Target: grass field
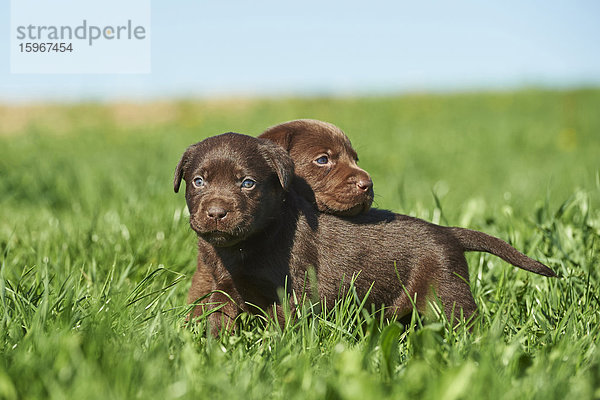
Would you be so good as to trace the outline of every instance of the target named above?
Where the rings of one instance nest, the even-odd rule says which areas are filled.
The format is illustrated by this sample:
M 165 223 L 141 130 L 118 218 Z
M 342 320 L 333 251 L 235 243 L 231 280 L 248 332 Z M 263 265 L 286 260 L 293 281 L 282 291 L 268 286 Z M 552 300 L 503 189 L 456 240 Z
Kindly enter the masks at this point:
M 0 399 L 131 399 L 135 398 L 280 399 L 440 399 L 483 398 L 529 399 L 600 398 L 600 259 L 600 89 L 558 92 L 537 90 L 490 94 L 418 95 L 384 98 L 179 101 L 152 104 L 0 106 Z M 296 322 L 282 330 L 255 317 L 245 317 L 237 334 L 212 340 L 202 323 L 192 328 L 184 326 L 187 290 L 195 266 L 196 240 L 188 225 L 183 194 L 173 194 L 172 174 L 184 147 L 207 136 L 232 131 L 257 135 L 268 126 L 293 118 L 315 118 L 333 122 L 346 131 L 375 182 L 376 205 L 442 224 L 467 226 L 498 236 L 558 271 L 559 279 L 549 279 L 516 269 L 493 256 L 469 252 L 472 289 L 481 313 L 471 334 L 461 326 L 454 330 L 441 319 L 418 328 L 382 323 L 361 310 L 351 296 L 330 313 L 302 311 Z

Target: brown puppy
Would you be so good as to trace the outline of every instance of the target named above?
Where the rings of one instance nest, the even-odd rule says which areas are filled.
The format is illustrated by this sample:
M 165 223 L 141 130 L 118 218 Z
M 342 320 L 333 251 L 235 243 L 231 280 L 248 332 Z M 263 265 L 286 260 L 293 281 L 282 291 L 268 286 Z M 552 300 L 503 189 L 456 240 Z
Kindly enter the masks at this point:
M 186 182 L 186 200 L 190 213 L 190 225 L 199 237 L 198 268 L 194 275 L 188 298 L 190 303 L 202 298 L 202 303 L 193 309 L 192 316 L 201 315 L 212 304 L 221 304 L 221 308 L 208 316 L 212 333 L 218 333 L 222 326 L 231 328 L 239 312 L 259 312 L 257 308 L 273 313 L 272 307 L 280 302 L 279 290 L 284 287 L 300 296 L 306 291 L 306 275 L 309 268 L 314 268 L 317 280 L 316 289 L 320 297 L 330 308 L 354 275 L 358 295 L 364 296 L 371 287 L 368 302 L 378 307 L 385 305 L 385 315 L 403 317 L 413 310 L 413 301 L 419 313 L 427 313 L 429 301 L 436 294 L 450 319 L 462 314 L 468 319 L 477 309 L 470 290 L 468 267 L 463 252 L 468 251 L 484 251 L 497 255 L 513 265 L 545 276 L 556 276 L 551 269 L 519 252 L 500 239 L 472 230 L 438 226 L 416 218 L 375 209 L 352 218 L 343 218 L 320 212 L 292 189 L 288 190 L 293 174 L 293 162 L 282 148 L 269 141 L 232 133 L 209 138 L 186 149 L 175 171 L 174 190 L 178 191 L 182 177 Z M 281 319 L 281 314 L 277 308 L 275 312 Z
M 345 133 L 335 125 L 323 121 L 308 119 L 300 119 L 291 121 L 274 126 L 268 129 L 258 137 L 268 139 L 280 145 L 290 154 L 295 166 L 295 174 L 302 179 L 295 179 L 293 183 L 295 191 L 317 206 L 320 211 L 338 215 L 347 216 L 356 215 L 369 209 L 373 200 L 373 183 L 368 173 L 357 165 L 358 157 Z

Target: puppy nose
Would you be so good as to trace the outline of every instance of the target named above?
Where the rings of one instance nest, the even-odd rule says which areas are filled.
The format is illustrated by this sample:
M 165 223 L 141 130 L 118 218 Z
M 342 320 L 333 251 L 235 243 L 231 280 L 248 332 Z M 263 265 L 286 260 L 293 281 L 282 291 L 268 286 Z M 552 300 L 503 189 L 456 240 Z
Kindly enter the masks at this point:
M 368 179 L 361 179 L 357 182 L 357 186 L 360 190 L 365 191 L 367 191 L 372 188 L 373 184 L 372 180 Z
M 212 219 L 216 220 L 220 220 L 224 218 L 227 214 L 227 210 L 226 210 L 221 206 L 210 206 L 207 211 L 207 216 Z

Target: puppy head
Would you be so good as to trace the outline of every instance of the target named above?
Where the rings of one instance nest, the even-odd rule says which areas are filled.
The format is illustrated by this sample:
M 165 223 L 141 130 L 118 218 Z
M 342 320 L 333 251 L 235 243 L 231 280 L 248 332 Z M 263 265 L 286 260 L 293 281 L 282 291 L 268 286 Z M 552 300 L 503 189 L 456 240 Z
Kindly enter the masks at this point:
M 268 141 L 234 133 L 227 133 L 206 139 L 189 147 L 184 153 L 175 170 L 174 189 L 177 193 L 182 179 L 186 181 L 186 201 L 190 214 L 190 225 L 197 235 L 217 247 L 229 247 L 267 228 L 270 222 L 278 218 L 284 193 L 288 189 L 294 173 L 293 163 L 288 154 L 280 147 Z
M 358 158 L 348 138 L 341 129 L 332 124 L 317 120 L 303 119 L 288 122 L 274 126 L 262 133 L 259 137 L 273 141 L 283 147 L 290 155 L 294 162 L 296 175 L 304 180 L 312 189 L 317 207 L 320 211 L 338 215 L 351 216 L 368 210 L 372 203 L 374 194 L 372 181 L 368 173 L 357 165 Z

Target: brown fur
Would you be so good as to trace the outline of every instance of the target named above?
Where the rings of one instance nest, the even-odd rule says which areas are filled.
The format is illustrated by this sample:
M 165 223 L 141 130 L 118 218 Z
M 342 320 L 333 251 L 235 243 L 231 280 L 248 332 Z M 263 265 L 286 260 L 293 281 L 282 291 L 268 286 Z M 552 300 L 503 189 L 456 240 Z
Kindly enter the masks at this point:
M 190 213 L 190 225 L 199 237 L 198 265 L 189 294 L 190 303 L 202 299 L 191 315 L 198 316 L 216 304 L 225 305 L 208 318 L 213 334 L 232 327 L 239 312 L 258 312 L 257 307 L 282 317 L 276 305 L 280 303 L 279 290 L 285 286 L 300 296 L 306 289 L 306 276 L 310 268 L 314 268 L 317 280 L 316 287 L 319 296 L 331 308 L 354 275 L 358 296 L 364 296 L 371 287 L 368 301 L 377 307 L 385 306 L 385 316 L 404 316 L 411 312 L 413 300 L 419 312 L 428 313 L 428 305 L 433 293 L 439 298 L 449 319 L 462 314 L 468 319 L 477 309 L 470 290 L 468 267 L 463 252 L 473 250 L 490 252 L 519 267 L 545 276 L 555 276 L 554 272 L 542 264 L 520 253 L 502 240 L 476 231 L 438 226 L 416 218 L 375 209 L 354 217 L 344 218 L 316 211 L 312 205 L 289 187 L 294 173 L 292 161 L 282 148 L 268 141 L 237 134 L 230 133 L 209 138 L 188 148 L 176 168 L 174 188 L 177 193 L 182 177 L 186 182 L 186 200 Z M 241 188 L 241 183 L 249 175 L 257 184 L 251 189 Z M 203 185 L 199 188 L 193 183 L 195 177 L 203 177 Z
M 294 162 L 296 175 L 301 178 L 294 180 L 294 190 L 311 202 L 315 204 L 320 211 L 343 216 L 356 215 L 369 209 L 373 200 L 373 183 L 368 173 L 357 165 L 358 157 L 348 138 L 342 130 L 333 124 L 317 120 L 307 119 L 300 119 L 291 121 L 274 126 L 268 129 L 258 137 L 268 139 L 282 146 L 289 154 Z M 325 155 L 328 162 L 322 165 L 316 161 Z

